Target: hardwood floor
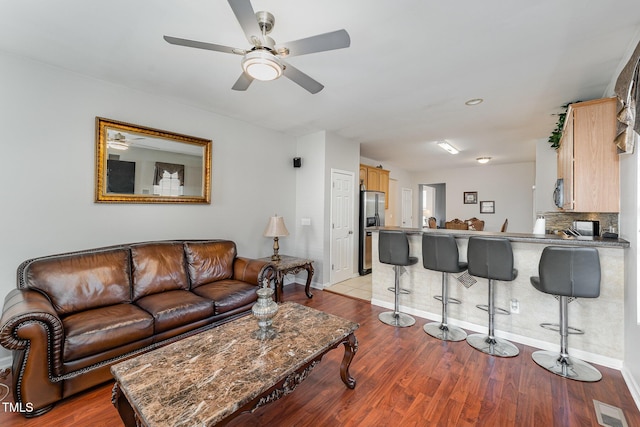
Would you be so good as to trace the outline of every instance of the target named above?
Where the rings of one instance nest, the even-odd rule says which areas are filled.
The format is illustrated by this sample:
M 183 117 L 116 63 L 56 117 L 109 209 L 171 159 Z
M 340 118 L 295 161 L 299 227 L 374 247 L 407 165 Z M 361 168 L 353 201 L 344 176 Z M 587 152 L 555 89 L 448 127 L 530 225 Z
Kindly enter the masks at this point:
M 640 426 L 640 414 L 619 371 L 599 366 L 604 378 L 596 383 L 582 383 L 561 378 L 538 367 L 531 359 L 532 348 L 517 344 L 521 352 L 518 357 L 505 359 L 488 356 L 473 349 L 466 342 L 444 343 L 428 336 L 421 330 L 425 320 L 418 318 L 414 327 L 397 329 L 382 324 L 376 317 L 383 310 L 361 300 L 316 290 L 313 299 L 307 299 L 302 286 L 285 286 L 284 300 L 294 301 L 359 322 L 361 327 L 355 332 L 360 345 L 349 371 L 358 381 L 355 390 L 348 390 L 340 379 L 339 368 L 343 353 L 342 346 L 330 352 L 293 393 L 250 414 L 243 414 L 231 422 L 232 426 L 544 426 L 598 426 L 593 399 L 622 409 L 629 426 Z M 120 426 L 120 419 L 110 400 L 112 384 L 106 384 L 74 398 L 68 399 L 43 416 L 28 420 L 19 415 L 0 411 L 0 426 Z

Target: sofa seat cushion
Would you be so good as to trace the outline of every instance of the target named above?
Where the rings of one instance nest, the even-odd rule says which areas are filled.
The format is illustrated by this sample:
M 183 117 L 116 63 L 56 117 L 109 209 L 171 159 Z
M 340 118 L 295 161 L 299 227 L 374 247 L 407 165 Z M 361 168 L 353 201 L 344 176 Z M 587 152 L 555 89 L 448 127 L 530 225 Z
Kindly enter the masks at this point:
M 63 361 L 71 361 L 125 345 L 129 343 L 142 340 L 153 335 L 154 331 L 153 319 L 151 315 L 138 307 L 128 303 L 123 303 L 84 311 L 67 316 L 62 320 L 65 332 L 63 356 Z
M 257 286 L 248 284 L 244 282 L 230 279 L 227 280 L 221 280 L 197 287 L 192 291 L 196 294 L 214 301 L 215 314 L 218 315 L 253 303 L 258 300 L 256 292 L 259 288 Z
M 214 305 L 211 299 L 204 298 L 188 291 L 182 290 L 174 290 L 146 296 L 136 301 L 137 305 L 152 315 L 154 319 L 154 332 L 157 333 L 169 330 L 190 323 L 210 317 L 214 316 Z

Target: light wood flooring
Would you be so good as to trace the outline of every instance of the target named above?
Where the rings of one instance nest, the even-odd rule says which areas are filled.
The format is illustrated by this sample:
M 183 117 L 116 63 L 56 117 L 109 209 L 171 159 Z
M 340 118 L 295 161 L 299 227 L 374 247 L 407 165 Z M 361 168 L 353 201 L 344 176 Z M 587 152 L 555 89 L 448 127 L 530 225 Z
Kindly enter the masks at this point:
M 347 389 L 340 378 L 339 369 L 344 352 L 342 346 L 330 352 L 294 392 L 249 414 L 243 414 L 231 422 L 232 426 L 316 427 L 321 426 L 515 426 L 519 427 L 558 426 L 598 426 L 594 406 L 594 399 L 622 409 L 629 427 L 640 426 L 640 414 L 619 371 L 599 366 L 604 378 L 597 383 L 583 383 L 565 379 L 550 373 L 537 366 L 531 359 L 532 348 L 518 344 L 521 354 L 514 358 L 491 357 L 473 349 L 465 342 L 442 342 L 425 334 L 421 326 L 427 321 L 419 318 L 413 327 L 398 329 L 382 324 L 377 317 L 384 309 L 358 299 L 315 289 L 313 299 L 305 298 L 303 285 L 286 286 L 283 298 L 359 322 L 360 328 L 356 331 L 359 347 L 349 370 L 358 383 L 354 390 Z M 0 426 L 81 426 L 121 426 L 120 419 L 111 402 L 112 383 L 108 383 L 58 404 L 53 410 L 43 416 L 28 420 L 19 415 L 0 411 Z

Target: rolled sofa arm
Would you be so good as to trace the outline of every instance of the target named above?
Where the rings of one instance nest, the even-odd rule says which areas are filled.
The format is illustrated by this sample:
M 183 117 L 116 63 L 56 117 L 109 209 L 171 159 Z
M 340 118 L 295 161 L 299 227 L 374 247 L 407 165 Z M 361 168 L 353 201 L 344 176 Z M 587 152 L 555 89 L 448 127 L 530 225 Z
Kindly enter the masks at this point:
M 275 270 L 272 264 L 268 262 L 241 257 L 236 257 L 234 262 L 233 273 L 234 279 L 261 286 L 263 285 L 265 279 L 270 282 L 270 281 L 275 279 Z
M 0 324 L 0 346 L 13 351 L 12 378 L 15 401 L 32 410 L 27 416 L 33 416 L 47 411 L 54 403 L 62 398 L 62 382 L 56 382 L 55 377 L 62 375 L 61 355 L 64 332 L 62 323 L 47 297 L 37 291 L 25 289 L 14 289 L 6 296 Z

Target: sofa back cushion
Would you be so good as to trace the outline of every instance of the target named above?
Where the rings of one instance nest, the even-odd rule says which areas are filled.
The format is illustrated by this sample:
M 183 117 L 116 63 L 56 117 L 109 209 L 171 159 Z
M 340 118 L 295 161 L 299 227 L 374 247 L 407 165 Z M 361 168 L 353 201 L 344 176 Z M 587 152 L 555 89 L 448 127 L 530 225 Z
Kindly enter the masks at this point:
M 233 277 L 233 264 L 237 254 L 236 246 L 234 242 L 225 240 L 212 240 L 214 241 L 196 242 L 186 242 L 184 246 L 189 274 L 191 281 L 191 287 L 195 288 L 201 285 L 220 280 L 229 279 Z
M 48 296 L 57 312 L 62 316 L 89 309 L 131 301 L 129 254 L 128 249 L 118 248 L 109 249 L 39 258 L 28 262 L 23 271 L 23 280 L 20 286 L 41 291 Z
M 133 300 L 135 301 L 144 296 L 172 290 L 187 290 L 189 286 L 185 266 L 184 248 L 182 243 L 172 242 L 163 242 L 159 243 L 148 243 L 131 246 L 133 294 Z

